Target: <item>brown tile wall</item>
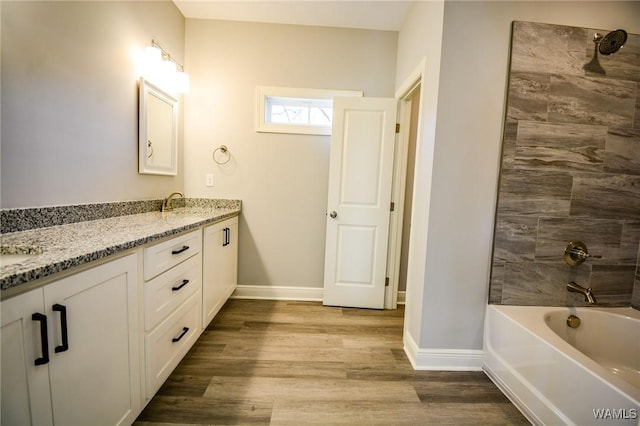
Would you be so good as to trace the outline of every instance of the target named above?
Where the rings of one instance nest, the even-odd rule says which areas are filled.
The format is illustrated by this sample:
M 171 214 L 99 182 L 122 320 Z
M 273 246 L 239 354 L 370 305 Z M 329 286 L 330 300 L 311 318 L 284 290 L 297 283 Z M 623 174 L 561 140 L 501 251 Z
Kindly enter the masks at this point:
M 596 55 L 593 33 L 605 34 L 609 31 L 525 22 L 513 22 L 509 83 L 489 301 L 498 304 L 576 306 L 585 305 L 582 296 L 565 290 L 569 280 L 592 289 L 600 305 L 640 307 L 640 271 L 638 267 L 640 240 L 640 35 L 629 34 L 626 45 L 612 56 Z M 589 259 L 580 266 L 569 266 L 562 255 L 570 240 L 583 240 L 592 255 L 602 255 L 602 259 Z

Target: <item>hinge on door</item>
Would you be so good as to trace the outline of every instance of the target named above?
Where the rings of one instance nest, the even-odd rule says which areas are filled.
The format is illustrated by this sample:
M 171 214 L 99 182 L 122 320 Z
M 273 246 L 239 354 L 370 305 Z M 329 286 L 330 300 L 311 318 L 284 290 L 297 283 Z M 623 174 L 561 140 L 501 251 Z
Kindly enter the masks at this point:
M 395 129 L 395 133 L 400 133 L 400 124 L 398 123 L 396 123 Z
M 391 212 L 395 211 L 395 204 L 394 202 L 390 202 L 390 210 Z
M 389 278 L 387 277 L 385 277 L 385 287 L 388 287 L 389 285 Z

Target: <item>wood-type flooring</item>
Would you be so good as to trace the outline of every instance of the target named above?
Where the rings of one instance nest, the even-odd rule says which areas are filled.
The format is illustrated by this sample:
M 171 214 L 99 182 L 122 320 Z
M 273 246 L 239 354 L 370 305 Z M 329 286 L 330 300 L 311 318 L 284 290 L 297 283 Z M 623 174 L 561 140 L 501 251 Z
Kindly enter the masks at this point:
M 309 424 L 388 425 L 529 425 L 526 419 L 482 372 L 438 372 L 413 370 L 402 348 L 403 309 L 382 311 L 321 306 L 321 303 L 230 299 L 137 419 L 136 426 L 224 424 L 303 425 Z

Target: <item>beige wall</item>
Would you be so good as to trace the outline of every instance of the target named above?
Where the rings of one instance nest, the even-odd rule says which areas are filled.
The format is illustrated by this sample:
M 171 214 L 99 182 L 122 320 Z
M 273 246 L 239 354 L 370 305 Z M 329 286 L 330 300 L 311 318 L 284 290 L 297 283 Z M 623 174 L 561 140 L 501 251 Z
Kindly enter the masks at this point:
M 414 269 L 425 271 L 423 275 L 416 273 L 407 290 L 407 312 L 420 313 L 408 318 L 407 328 L 420 348 L 478 349 L 482 347 L 482 326 L 487 297 L 496 194 L 506 90 L 511 21 L 516 20 L 540 22 L 595 28 L 623 28 L 632 33 L 640 33 L 640 2 L 533 2 L 454 1 L 445 3 L 441 63 L 439 72 L 437 112 L 430 191 L 418 191 L 414 203 L 428 206 L 428 235 L 425 228 L 414 230 L 412 243 L 416 253 L 424 249 L 426 262 L 422 263 L 415 257 Z M 416 27 L 429 18 L 424 8 L 422 16 L 414 15 L 400 33 L 400 40 L 419 31 Z M 412 44 L 419 44 L 426 56 L 435 50 L 433 37 L 412 38 Z M 397 57 L 404 58 L 406 52 L 420 50 L 414 45 L 406 49 L 400 44 Z M 417 176 L 429 176 L 423 166 L 427 162 L 418 164 Z M 411 288 L 417 288 L 424 293 L 410 294 Z M 423 111 L 423 120 L 428 120 L 429 111 Z M 409 308 L 411 303 L 419 305 L 420 309 Z M 398 69 L 411 69 L 407 64 Z M 395 81 L 402 81 L 400 74 Z
M 423 327 L 422 313 L 425 296 L 425 261 L 427 254 L 426 240 L 428 233 L 434 151 L 440 75 L 440 59 L 442 44 L 444 1 L 432 1 L 428 2 L 416 2 L 412 8 L 404 25 L 398 36 L 398 58 L 396 70 L 396 90 L 403 91 L 411 84 L 416 72 L 422 75 L 420 106 L 414 174 L 411 228 L 409 246 L 406 291 L 405 330 L 405 343 L 409 339 L 419 347 L 421 331 Z M 397 93 L 401 97 L 405 93 Z
M 181 61 L 184 57 L 184 18 L 171 1 L 136 2 L 19 2 L 1 1 L 2 26 L 1 91 L 2 96 L 1 171 L 1 208 L 11 208 L 159 198 L 183 187 L 183 166 L 176 178 L 138 175 L 137 142 L 138 103 L 136 65 L 133 51 L 148 45 L 154 38 Z
M 330 140 L 328 136 L 256 133 L 254 129 L 255 111 L 255 91 L 257 85 L 328 89 L 362 90 L 367 97 L 393 97 L 397 33 L 391 32 L 285 25 L 186 19 L 186 59 L 191 77 L 192 89 L 186 100 L 185 137 L 187 141 L 185 152 L 185 187 L 188 197 L 241 198 L 243 210 L 240 226 L 239 284 L 244 285 L 322 288 Z M 212 161 L 212 150 L 224 143 L 233 157 L 228 165 L 220 166 Z M 214 173 L 214 187 L 205 187 L 206 173 Z

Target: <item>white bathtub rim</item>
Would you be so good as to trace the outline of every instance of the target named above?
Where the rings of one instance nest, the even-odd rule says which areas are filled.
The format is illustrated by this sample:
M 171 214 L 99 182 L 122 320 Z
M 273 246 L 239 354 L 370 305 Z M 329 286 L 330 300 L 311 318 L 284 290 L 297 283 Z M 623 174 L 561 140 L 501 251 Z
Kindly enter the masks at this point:
M 503 393 L 533 425 L 542 426 L 554 424 L 575 425 L 567 416 L 526 378 L 508 362 L 491 346 L 489 324 L 488 317 L 485 321 L 485 339 L 483 370 Z M 520 328 L 524 329 L 534 337 L 538 337 L 503 312 L 496 311 L 502 316 Z M 506 371 L 507 375 L 497 373 L 501 370 Z
M 640 404 L 627 394 L 608 381 L 613 374 L 571 346 L 546 325 L 539 314 L 536 320 L 541 325 L 548 331 L 547 336 L 562 346 L 560 350 L 528 328 L 526 323 L 522 324 L 507 313 L 517 309 L 522 317 L 535 318 L 535 309 L 545 313 L 551 311 L 554 307 L 527 307 L 515 306 L 496 309 L 499 305 L 488 305 L 485 323 L 484 356 L 483 369 L 500 390 L 505 394 L 532 424 L 539 425 L 563 424 L 568 425 L 608 425 L 631 424 L 626 421 L 612 420 L 597 420 L 580 411 L 579 406 L 559 395 L 553 396 L 547 395 L 544 387 L 538 388 L 541 384 L 536 380 L 532 381 L 503 357 L 492 345 L 496 336 L 510 336 L 502 333 L 518 332 L 525 341 L 538 342 L 560 360 L 567 361 L 567 365 L 573 370 L 572 377 L 580 378 L 578 388 L 591 389 L 591 382 L 598 383 L 602 390 L 596 394 L 585 395 L 585 402 L 595 407 L 626 407 L 640 413 Z M 584 356 L 583 360 L 592 362 L 601 374 L 596 374 L 583 364 L 566 355 L 563 349 L 572 349 Z M 502 330 L 492 334 L 492 327 L 495 323 Z M 633 425 L 640 426 L 636 419 L 631 421 Z M 559 307 L 555 310 L 565 310 L 570 309 Z M 635 389 L 631 384 L 623 383 Z M 571 379 L 567 379 L 567 383 L 571 383 Z M 556 402 L 556 397 L 561 397 Z
M 558 424 L 573 425 L 573 423 L 547 398 L 533 386 L 496 353 L 492 351 L 490 360 L 485 359 L 483 366 L 483 370 L 492 381 L 501 391 L 525 417 L 532 424 L 538 426 L 543 426 L 547 424 Z M 501 368 L 507 370 L 510 376 L 505 377 L 494 372 L 494 363 L 499 363 Z M 534 398 L 527 398 L 527 403 L 513 388 L 517 385 L 521 386 L 526 396 L 534 396 Z
M 633 319 L 640 319 L 640 312 L 632 308 L 571 307 L 527 306 L 501 305 L 489 305 L 488 308 L 493 308 L 504 317 L 510 321 L 520 326 L 535 338 L 557 349 L 561 356 L 579 365 L 586 374 L 594 375 L 603 381 L 608 387 L 623 394 L 637 405 L 640 405 L 640 390 L 628 382 L 620 378 L 564 340 L 548 327 L 544 320 L 544 315 L 549 312 L 556 311 L 564 311 L 586 309 L 603 310 L 610 313 L 627 316 Z M 523 318 L 522 311 L 531 311 Z M 514 319 L 515 315 L 519 320 Z

